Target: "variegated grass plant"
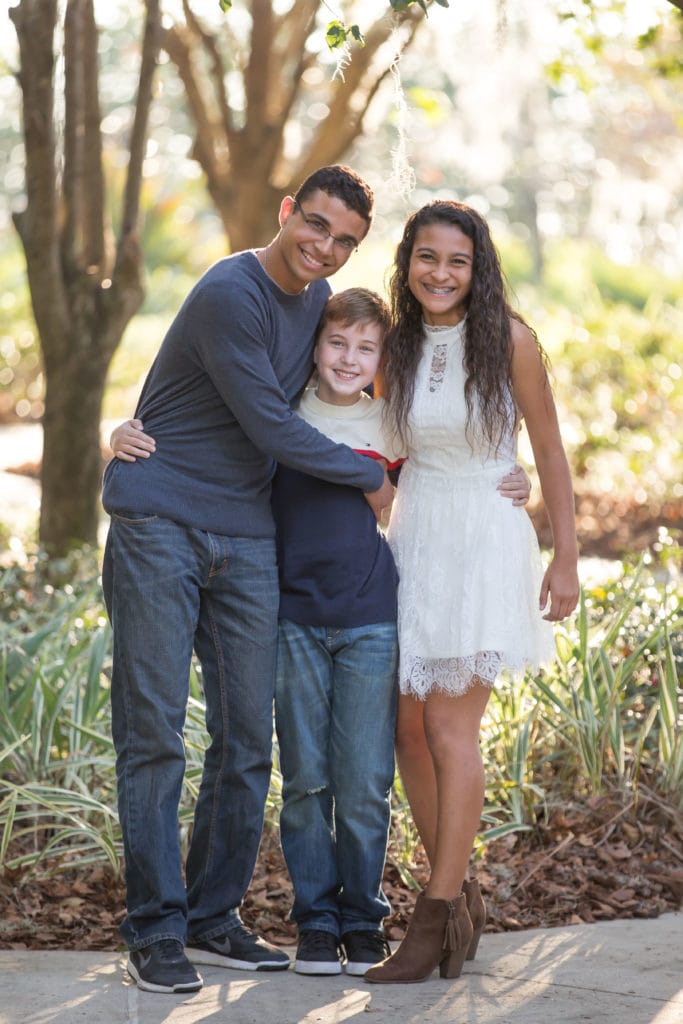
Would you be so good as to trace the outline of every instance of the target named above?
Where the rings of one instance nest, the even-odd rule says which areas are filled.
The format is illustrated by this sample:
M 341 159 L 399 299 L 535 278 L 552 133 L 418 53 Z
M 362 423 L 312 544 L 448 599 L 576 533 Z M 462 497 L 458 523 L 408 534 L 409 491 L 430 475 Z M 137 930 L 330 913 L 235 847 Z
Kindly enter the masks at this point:
M 481 740 L 488 781 L 482 844 L 509 831 L 530 830 L 557 800 L 578 799 L 611 788 L 636 796 L 640 772 L 646 769 L 661 797 L 680 806 L 683 799 L 683 716 L 680 676 L 682 650 L 680 584 L 672 567 L 675 553 L 669 545 L 666 564 L 643 564 L 609 585 L 584 590 L 577 618 L 557 630 L 558 661 L 549 671 L 498 686 L 491 697 Z M 116 811 L 116 776 L 109 717 L 110 635 L 95 574 L 72 574 L 72 583 L 46 583 L 45 566 L 7 567 L 0 579 L 0 807 L 0 867 L 52 870 L 104 860 L 120 871 L 121 843 Z M 207 744 L 200 669 L 193 667 L 185 735 L 187 769 L 180 814 L 181 842 L 186 848 Z M 418 840 L 399 778 L 393 798 L 391 857 L 406 885 L 416 885 L 411 872 Z M 266 822 L 276 829 L 281 796 L 276 747 Z
M 506 831 L 531 828 L 552 802 L 599 794 L 609 788 L 637 797 L 639 773 L 647 768 L 650 781 L 655 778 L 659 792 L 677 806 L 683 806 L 683 692 L 680 684 L 683 649 L 680 578 L 677 567 L 680 551 L 671 545 L 657 566 L 645 559 L 609 585 L 583 590 L 576 617 L 556 629 L 557 661 L 545 671 L 518 682 L 503 681 L 492 694 L 483 731 L 483 752 L 489 778 L 489 799 L 484 818 L 492 824 L 483 836 L 484 843 Z

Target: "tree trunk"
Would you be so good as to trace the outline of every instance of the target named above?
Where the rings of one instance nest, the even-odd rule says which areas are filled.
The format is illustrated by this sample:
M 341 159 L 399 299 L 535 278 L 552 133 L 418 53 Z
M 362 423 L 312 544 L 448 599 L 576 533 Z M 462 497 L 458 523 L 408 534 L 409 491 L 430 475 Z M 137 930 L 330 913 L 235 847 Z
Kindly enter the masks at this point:
M 18 36 L 26 158 L 26 208 L 13 218 L 24 249 L 33 311 L 40 339 L 46 381 L 39 540 L 50 554 L 62 554 L 81 543 L 96 544 L 101 476 L 99 424 L 108 367 L 130 319 L 143 303 L 143 261 L 137 238 L 137 222 L 148 115 L 161 32 L 159 0 L 145 0 L 146 15 L 140 69 L 118 241 L 114 247 L 107 217 L 100 123 L 97 57 L 98 37 L 93 0 L 67 0 L 64 12 L 64 147 L 60 161 L 56 146 L 54 80 L 55 36 L 60 10 L 56 0 L 23 0 L 9 11 Z
M 97 494 L 100 488 L 102 467 L 99 437 L 99 425 L 108 365 L 91 362 L 88 352 L 75 352 L 69 361 L 56 365 L 46 377 L 45 408 L 43 421 L 44 441 L 41 480 L 42 493 L 40 519 L 40 540 L 46 550 L 64 552 L 69 546 L 86 542 L 96 544 L 98 523 L 98 505 L 88 497 Z
M 41 472 L 41 503 L 39 533 L 41 545 L 50 553 L 61 554 L 80 544 L 96 545 L 97 541 L 102 464 L 99 432 L 103 399 L 109 366 L 127 324 L 143 302 L 144 292 L 141 281 L 143 271 L 142 256 L 136 245 L 131 245 L 115 287 L 103 288 L 81 276 L 70 288 L 70 318 L 62 333 L 45 330 L 41 333 L 46 384 L 43 429 L 44 438 Z

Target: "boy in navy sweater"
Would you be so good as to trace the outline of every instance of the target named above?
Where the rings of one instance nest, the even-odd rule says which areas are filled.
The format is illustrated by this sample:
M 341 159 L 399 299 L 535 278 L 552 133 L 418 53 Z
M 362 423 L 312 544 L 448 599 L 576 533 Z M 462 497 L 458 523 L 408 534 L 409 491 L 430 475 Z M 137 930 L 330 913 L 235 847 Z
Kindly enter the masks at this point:
M 340 974 L 344 955 L 347 974 L 360 975 L 388 955 L 380 923 L 391 911 L 381 887 L 390 818 L 390 792 L 394 771 L 393 749 L 396 703 L 396 570 L 391 552 L 370 508 L 355 488 L 322 480 L 280 464 L 273 481 L 272 505 L 275 518 L 280 586 L 280 615 L 275 707 L 283 786 L 281 841 L 296 895 L 291 915 L 300 930 L 295 969 L 299 974 Z M 388 306 L 375 293 L 357 287 L 333 296 L 326 305 L 318 331 L 314 355 L 317 371 L 316 386 L 306 391 L 297 410 L 301 417 L 331 438 L 396 469 L 403 457 L 382 424 L 382 399 L 373 400 L 362 390 L 373 382 L 378 369 L 383 339 L 390 323 Z

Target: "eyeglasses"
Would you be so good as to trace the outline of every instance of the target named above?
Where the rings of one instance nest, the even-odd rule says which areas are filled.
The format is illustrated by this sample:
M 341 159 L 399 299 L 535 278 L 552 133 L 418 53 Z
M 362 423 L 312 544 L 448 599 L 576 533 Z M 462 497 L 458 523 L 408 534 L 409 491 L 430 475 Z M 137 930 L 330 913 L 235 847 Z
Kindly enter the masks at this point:
M 311 217 L 305 213 L 298 201 L 294 200 L 294 207 L 300 214 L 305 223 L 312 233 L 322 241 L 325 241 L 329 238 L 344 251 L 349 253 L 358 249 L 359 243 L 353 236 L 336 237 L 330 232 L 325 223 L 316 217 Z

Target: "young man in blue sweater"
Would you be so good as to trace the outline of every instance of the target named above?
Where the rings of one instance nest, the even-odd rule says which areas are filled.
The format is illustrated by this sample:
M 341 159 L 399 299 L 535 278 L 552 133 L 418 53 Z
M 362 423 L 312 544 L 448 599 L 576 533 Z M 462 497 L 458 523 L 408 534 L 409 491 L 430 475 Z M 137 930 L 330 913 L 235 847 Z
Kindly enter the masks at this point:
M 264 249 L 241 252 L 214 265 L 192 290 L 171 326 L 144 385 L 136 413 L 156 442 L 155 456 L 146 463 L 114 458 L 104 474 L 103 505 L 112 517 L 102 578 L 113 631 L 112 730 L 117 756 L 118 801 L 125 853 L 127 912 L 121 930 L 130 950 L 128 970 L 141 988 L 154 992 L 194 991 L 203 983 L 192 963 L 262 970 L 287 968 L 289 957 L 242 926 L 238 910 L 251 878 L 259 844 L 270 771 L 279 595 L 270 483 L 277 462 L 362 491 L 377 516 L 393 495 L 383 467 L 324 436 L 291 411 L 310 374 L 314 332 L 331 289 L 325 280 L 343 265 L 364 237 L 371 223 L 373 196 L 368 186 L 349 168 L 329 167 L 314 173 L 279 209 L 280 232 Z M 201 663 L 209 740 L 184 879 L 178 833 L 178 806 L 185 764 L 182 736 L 193 647 Z

